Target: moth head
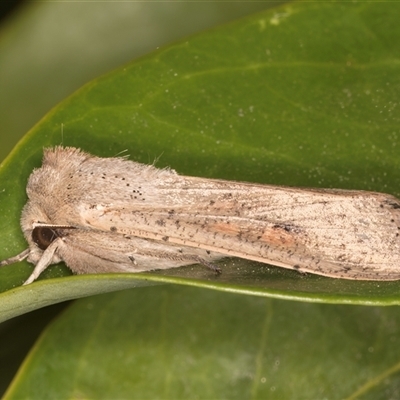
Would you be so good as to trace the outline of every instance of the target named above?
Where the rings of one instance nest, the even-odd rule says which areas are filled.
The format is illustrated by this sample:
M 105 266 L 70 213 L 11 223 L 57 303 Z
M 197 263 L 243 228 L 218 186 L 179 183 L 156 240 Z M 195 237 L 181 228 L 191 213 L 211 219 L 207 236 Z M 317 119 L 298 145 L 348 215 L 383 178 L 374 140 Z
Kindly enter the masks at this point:
M 49 219 L 38 203 L 33 203 L 28 201 L 23 210 L 21 218 L 21 226 L 26 240 L 27 240 L 29 247 L 28 261 L 36 265 L 42 257 L 47 248 L 59 237 L 56 227 L 50 223 Z M 56 263 L 62 260 L 55 254 L 52 263 Z
M 37 246 L 41 250 L 45 251 L 51 243 L 59 237 L 57 230 L 53 228 L 55 227 L 39 224 L 41 223 L 35 223 L 31 235 L 32 240 Z

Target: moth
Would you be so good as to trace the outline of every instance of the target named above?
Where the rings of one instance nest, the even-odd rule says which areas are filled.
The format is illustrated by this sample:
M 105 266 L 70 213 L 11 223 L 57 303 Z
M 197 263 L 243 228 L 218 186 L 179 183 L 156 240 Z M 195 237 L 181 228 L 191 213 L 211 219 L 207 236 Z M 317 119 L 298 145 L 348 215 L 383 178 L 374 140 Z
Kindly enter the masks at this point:
M 44 150 L 43 164 L 30 175 L 27 186 L 28 200 L 22 211 L 21 226 L 29 247 L 21 253 L 0 263 L 4 265 L 26 259 L 36 267 L 24 284 L 32 283 L 49 265 L 64 261 L 73 272 L 79 274 L 118 272 L 136 272 L 170 268 L 199 263 L 219 271 L 214 262 L 224 257 L 237 257 L 334 278 L 362 280 L 400 280 L 400 201 L 391 195 L 364 191 L 294 188 L 182 176 L 170 169 L 161 169 L 120 158 L 100 158 L 71 147 L 56 147 Z

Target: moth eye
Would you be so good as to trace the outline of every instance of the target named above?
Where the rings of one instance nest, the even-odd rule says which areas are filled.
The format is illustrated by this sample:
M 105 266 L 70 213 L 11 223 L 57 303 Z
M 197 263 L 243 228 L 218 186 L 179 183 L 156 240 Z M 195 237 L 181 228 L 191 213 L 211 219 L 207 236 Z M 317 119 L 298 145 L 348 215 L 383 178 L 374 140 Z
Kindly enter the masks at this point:
M 32 232 L 32 238 L 33 240 L 41 250 L 46 250 L 47 248 L 58 236 L 55 230 L 52 229 L 47 227 L 35 227 Z

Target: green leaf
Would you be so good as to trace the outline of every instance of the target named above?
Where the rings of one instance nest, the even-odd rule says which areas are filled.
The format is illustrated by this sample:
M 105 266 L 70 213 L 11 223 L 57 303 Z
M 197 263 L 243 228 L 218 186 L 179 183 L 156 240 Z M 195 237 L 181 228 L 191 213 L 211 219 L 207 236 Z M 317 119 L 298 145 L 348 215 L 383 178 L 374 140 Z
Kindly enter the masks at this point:
M 144 54 L 148 54 L 158 48 L 190 34 L 204 30 L 275 5 L 272 1 L 215 2 L 193 1 L 144 1 L 140 2 L 128 1 L 94 1 L 66 2 L 62 0 L 23 2 L 18 10 L 7 19 L 2 18 L 0 25 L 0 117 L 2 132 L 0 139 L 0 160 L 4 159 L 18 140 L 49 110 L 85 83 Z
M 4 399 L 78 399 L 269 399 L 385 399 L 398 397 L 398 384 L 400 348 L 397 344 L 400 331 L 400 317 L 397 308 L 375 308 L 310 304 L 236 295 L 174 286 L 138 289 L 103 295 L 77 301 L 45 331 L 20 370 Z
M 26 247 L 18 222 L 21 209 L 26 200 L 23 188 L 32 169 L 39 166 L 43 147 L 59 144 L 78 147 L 100 156 L 112 156 L 126 149 L 131 159 L 148 163 L 157 160 L 157 167 L 170 166 L 182 174 L 288 185 L 378 190 L 398 195 L 400 184 L 398 146 L 399 113 L 396 108 L 399 95 L 399 29 L 397 19 L 398 3 L 322 3 L 296 3 L 259 14 L 165 48 L 90 83 L 58 106 L 27 134 L 2 165 L 0 170 L 1 258 L 15 255 Z M 230 260 L 222 263 L 224 273 L 218 279 L 207 271 L 191 267 L 167 272 L 132 275 L 84 276 L 42 281 L 23 288 L 15 288 L 25 280 L 32 268 L 25 263 L 0 269 L 1 290 L 0 311 L 3 319 L 66 299 L 151 283 L 165 282 L 206 287 L 227 291 L 309 301 L 367 304 L 399 304 L 399 285 L 395 282 L 351 282 L 300 274 L 241 260 Z M 54 266 L 42 278 L 68 275 L 67 269 Z

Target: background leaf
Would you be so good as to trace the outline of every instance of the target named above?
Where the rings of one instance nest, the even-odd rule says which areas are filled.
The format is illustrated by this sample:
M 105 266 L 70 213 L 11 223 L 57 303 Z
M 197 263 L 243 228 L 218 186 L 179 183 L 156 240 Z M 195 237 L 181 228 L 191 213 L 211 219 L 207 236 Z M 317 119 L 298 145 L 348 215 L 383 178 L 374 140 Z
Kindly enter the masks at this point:
M 187 1 L 173 2 L 136 2 L 106 1 L 66 2 L 62 0 L 40 1 L 32 0 L 22 5 L 0 28 L 0 117 L 2 132 L 0 139 L 0 160 L 4 159 L 19 139 L 52 107 L 90 80 L 159 47 L 183 37 L 268 7 L 283 1 L 237 2 L 232 3 Z
M 76 302 L 41 337 L 24 364 L 5 399 L 43 398 L 65 398 L 185 399 L 192 398 L 215 399 L 221 398 L 236 399 L 316 399 L 323 398 L 340 399 L 363 398 L 380 399 L 397 398 L 399 391 L 398 375 L 400 351 L 398 346 L 400 321 L 397 308 L 375 308 L 319 305 L 235 295 L 175 286 L 136 289 L 93 297 Z

